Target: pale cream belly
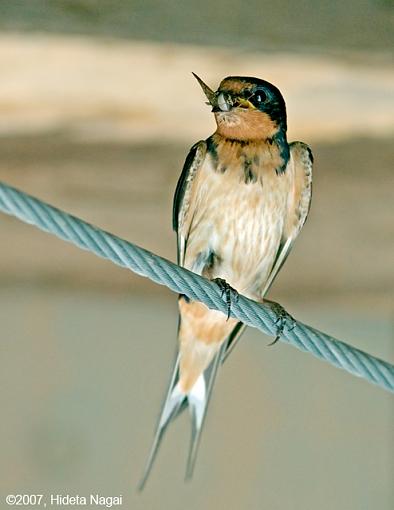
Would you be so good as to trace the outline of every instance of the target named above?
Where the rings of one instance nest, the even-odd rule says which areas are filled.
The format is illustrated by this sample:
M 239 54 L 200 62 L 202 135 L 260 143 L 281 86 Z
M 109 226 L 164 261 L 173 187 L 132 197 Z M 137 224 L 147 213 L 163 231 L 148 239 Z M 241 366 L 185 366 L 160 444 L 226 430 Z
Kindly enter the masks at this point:
M 275 259 L 282 236 L 287 206 L 287 196 L 286 189 L 288 185 L 286 176 L 268 175 L 253 183 L 243 183 L 239 177 L 240 173 L 234 170 L 232 175 L 215 173 L 208 167 L 201 174 L 202 180 L 195 198 L 196 202 L 185 255 L 185 267 L 202 274 L 208 259 L 211 254 L 212 268 L 210 278 L 221 277 L 239 292 L 255 299 L 259 299 Z

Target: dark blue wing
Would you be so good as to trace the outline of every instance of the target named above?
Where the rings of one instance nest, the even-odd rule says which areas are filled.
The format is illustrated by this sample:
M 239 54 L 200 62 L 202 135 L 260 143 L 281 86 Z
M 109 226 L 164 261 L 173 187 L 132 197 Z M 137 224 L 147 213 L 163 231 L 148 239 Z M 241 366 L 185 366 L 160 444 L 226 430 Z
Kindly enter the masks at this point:
M 179 179 L 176 188 L 173 201 L 173 230 L 178 233 L 179 223 L 179 215 L 184 205 L 183 203 L 185 195 L 193 182 L 195 175 L 202 163 L 206 152 L 206 141 L 199 141 L 191 148 L 187 156 Z

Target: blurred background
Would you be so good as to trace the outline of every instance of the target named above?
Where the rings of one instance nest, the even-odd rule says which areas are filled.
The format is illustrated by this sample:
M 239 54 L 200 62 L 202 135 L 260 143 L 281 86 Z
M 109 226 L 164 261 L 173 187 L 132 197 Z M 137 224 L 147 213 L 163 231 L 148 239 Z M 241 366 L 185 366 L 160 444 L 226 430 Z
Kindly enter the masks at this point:
M 189 146 L 212 133 L 214 121 L 191 72 L 196 72 L 214 89 L 226 75 L 254 75 L 276 83 L 286 97 L 290 140 L 300 139 L 311 145 L 315 156 L 314 197 L 309 220 L 270 294 L 297 318 L 384 359 L 394 362 L 393 251 L 394 14 L 391 0 L 306 1 L 188 1 L 2 0 L 0 4 L 0 179 L 174 261 L 175 239 L 171 227 L 172 195 Z M 123 496 L 123 509 L 225 509 L 391 509 L 394 505 L 394 405 L 390 394 L 281 343 L 268 348 L 271 339 L 250 328 L 220 373 L 208 416 L 193 481 L 184 485 L 183 477 L 189 438 L 188 416 L 182 416 L 168 432 L 145 492 L 138 495 L 136 487 L 146 459 L 173 357 L 177 323 L 176 296 L 169 291 L 9 217 L 0 214 L 0 320 L 1 328 L 0 389 L 1 420 L 0 495 L 15 493 Z

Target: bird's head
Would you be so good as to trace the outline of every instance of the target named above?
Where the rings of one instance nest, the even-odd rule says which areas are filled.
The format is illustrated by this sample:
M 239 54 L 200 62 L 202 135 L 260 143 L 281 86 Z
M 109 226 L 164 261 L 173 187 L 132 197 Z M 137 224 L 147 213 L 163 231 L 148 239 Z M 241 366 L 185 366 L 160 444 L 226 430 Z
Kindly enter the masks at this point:
M 193 73 L 202 88 L 215 115 L 217 126 L 217 132 L 227 138 L 242 140 L 273 139 L 278 133 L 286 135 L 286 111 L 285 102 L 278 88 L 266 81 L 257 78 L 247 77 L 228 77 L 222 80 L 216 93 L 210 89 L 197 75 Z

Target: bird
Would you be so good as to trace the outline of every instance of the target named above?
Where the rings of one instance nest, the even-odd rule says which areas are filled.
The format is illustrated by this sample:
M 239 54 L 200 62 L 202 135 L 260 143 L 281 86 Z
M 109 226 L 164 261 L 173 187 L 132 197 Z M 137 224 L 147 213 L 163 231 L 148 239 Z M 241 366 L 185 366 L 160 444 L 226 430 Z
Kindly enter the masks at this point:
M 173 204 L 173 228 L 177 237 L 177 260 L 179 265 L 218 283 L 230 300 L 240 294 L 259 302 L 266 301 L 265 296 L 286 259 L 308 216 L 311 200 L 313 155 L 308 145 L 298 141 L 287 143 L 287 121 L 285 101 L 279 89 L 268 81 L 255 77 L 230 76 L 223 79 L 215 92 L 193 72 L 204 93 L 215 117 L 216 131 L 209 137 L 194 144 L 187 156 L 176 187 Z M 201 433 L 218 368 L 234 348 L 246 326 L 236 319 L 180 294 L 178 302 L 179 312 L 177 354 L 147 464 L 139 488 L 143 488 L 148 478 L 161 441 L 168 426 L 184 409 L 189 408 L 192 428 L 185 478 L 190 479 L 193 473 Z

